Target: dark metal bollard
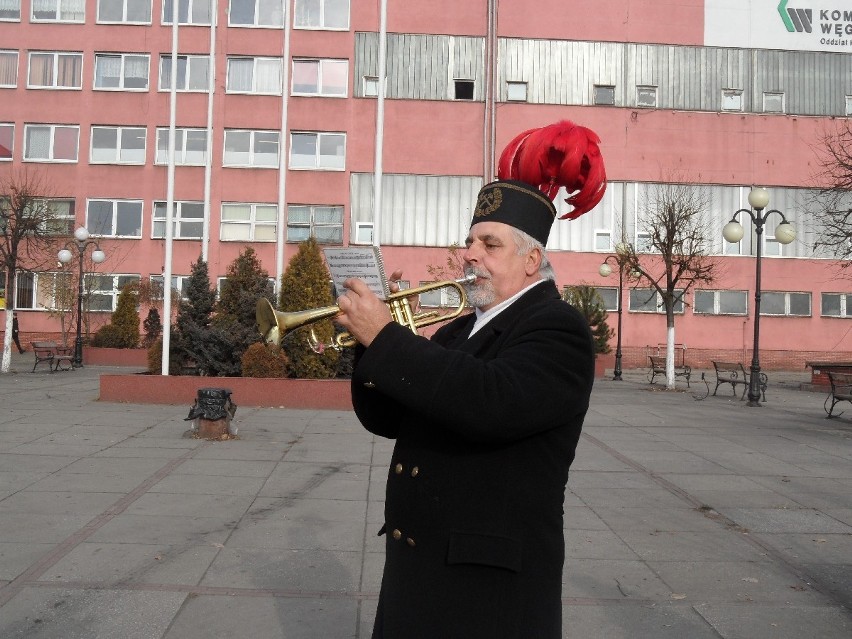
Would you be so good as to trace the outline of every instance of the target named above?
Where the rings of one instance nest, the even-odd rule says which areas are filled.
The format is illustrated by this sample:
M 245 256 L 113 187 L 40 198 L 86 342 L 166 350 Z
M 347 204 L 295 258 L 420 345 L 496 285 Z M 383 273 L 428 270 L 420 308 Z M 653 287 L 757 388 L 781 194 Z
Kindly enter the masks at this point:
M 185 421 L 194 421 L 191 429 L 195 435 L 209 439 L 219 439 L 227 434 L 233 436 L 237 434 L 237 427 L 230 425 L 237 407 L 231 400 L 231 390 L 224 388 L 202 388 L 197 390 L 197 397 Z

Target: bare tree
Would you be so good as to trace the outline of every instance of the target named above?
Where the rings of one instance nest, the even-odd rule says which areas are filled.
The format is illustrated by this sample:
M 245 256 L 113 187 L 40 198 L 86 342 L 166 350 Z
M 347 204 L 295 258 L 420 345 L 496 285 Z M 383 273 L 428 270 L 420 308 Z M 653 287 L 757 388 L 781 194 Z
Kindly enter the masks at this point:
M 824 131 L 815 150 L 818 160 L 819 168 L 814 178 L 819 186 L 812 201 L 808 203 L 815 233 L 814 250 L 818 252 L 822 251 L 840 260 L 839 266 L 844 269 L 850 266 L 852 257 L 852 122 L 847 119 L 835 121 L 835 129 Z
M 56 214 L 52 207 L 45 182 L 39 172 L 10 168 L 0 173 L 0 268 L 5 269 L 6 311 L 5 333 L 0 372 L 8 373 L 11 362 L 11 344 L 15 304 L 15 277 L 17 271 L 35 272 L 56 261 L 57 234 L 54 222 Z
M 637 229 L 642 237 L 647 237 L 647 243 L 639 247 L 622 243 L 618 248 L 619 263 L 638 289 L 644 283 L 648 284 L 651 295 L 659 295 L 666 315 L 666 367 L 667 389 L 675 389 L 674 360 L 675 332 L 675 305 L 685 299 L 686 293 L 698 283 L 713 282 L 717 263 L 710 255 L 712 231 L 709 217 L 710 199 L 706 189 L 688 183 L 663 183 L 649 187 L 645 201 L 640 206 L 640 219 Z

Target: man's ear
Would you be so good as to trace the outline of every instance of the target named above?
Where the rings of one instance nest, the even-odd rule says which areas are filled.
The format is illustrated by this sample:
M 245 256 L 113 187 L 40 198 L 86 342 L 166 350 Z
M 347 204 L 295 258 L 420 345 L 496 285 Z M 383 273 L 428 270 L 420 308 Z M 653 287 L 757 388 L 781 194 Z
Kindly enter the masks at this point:
M 528 276 L 532 276 L 538 272 L 542 262 L 542 253 L 540 249 L 536 248 L 528 253 L 525 263 L 525 271 Z

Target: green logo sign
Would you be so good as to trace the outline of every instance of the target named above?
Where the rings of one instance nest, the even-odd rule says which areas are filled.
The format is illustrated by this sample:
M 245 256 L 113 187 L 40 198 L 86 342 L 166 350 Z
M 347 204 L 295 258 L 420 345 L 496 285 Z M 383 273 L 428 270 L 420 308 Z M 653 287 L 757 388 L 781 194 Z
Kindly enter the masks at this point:
M 780 0 L 779 4 L 777 8 L 783 22 L 788 32 L 794 33 L 796 32 L 800 33 L 804 32 L 808 33 L 812 32 L 812 9 L 801 9 L 787 8 L 788 0 Z

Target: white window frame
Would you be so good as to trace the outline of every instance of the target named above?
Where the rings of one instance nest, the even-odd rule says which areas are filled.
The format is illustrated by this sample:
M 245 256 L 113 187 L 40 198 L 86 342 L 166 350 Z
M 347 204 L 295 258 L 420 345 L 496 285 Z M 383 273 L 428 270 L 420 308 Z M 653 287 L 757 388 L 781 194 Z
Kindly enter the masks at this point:
M 453 78 L 453 93 L 452 100 L 470 102 L 475 100 L 476 94 L 476 89 L 475 80 L 470 78 Z M 464 89 L 465 97 L 459 97 L 462 92 L 461 89 Z M 468 86 L 470 95 L 466 97 Z
M 285 7 L 283 0 L 229 0 L 228 13 L 228 26 L 238 28 L 283 28 Z M 245 22 L 234 22 L 232 16 L 235 6 L 235 2 L 241 2 L 248 6 L 250 2 L 253 6 L 253 19 L 251 23 Z M 261 12 L 271 10 L 273 1 L 278 3 L 279 6 L 274 8 L 279 12 L 272 11 L 273 16 L 261 18 Z
M 636 85 L 636 106 L 639 108 L 657 108 L 658 104 L 658 87 L 653 85 Z M 643 100 L 643 96 L 650 99 Z
M 294 58 L 292 63 L 291 84 L 291 95 L 300 96 L 336 97 L 345 98 L 348 94 L 349 62 L 344 59 L 318 58 Z M 316 86 L 313 90 L 301 91 L 296 90 L 297 65 L 316 65 Z M 341 92 L 337 92 L 333 91 L 326 87 L 324 81 L 325 76 L 333 66 L 346 68 L 345 74 L 344 85 Z
M 147 131 L 146 127 L 92 125 L 90 139 L 90 164 L 111 164 L 144 165 L 146 161 L 147 151 Z M 116 147 L 112 149 L 113 153 L 112 157 L 108 159 L 95 158 L 95 138 L 97 133 L 108 131 L 115 132 Z M 141 159 L 132 157 L 133 150 L 138 153 L 139 149 L 129 146 L 125 149 L 125 143 L 138 138 L 140 131 L 142 135 Z
M 322 30 L 349 31 L 350 24 L 351 2 L 347 0 L 346 5 L 346 10 L 345 25 L 341 22 L 333 26 L 328 26 L 332 23 L 327 13 L 328 13 L 329 5 L 333 0 L 295 0 L 293 27 L 295 29 Z M 309 12 L 311 9 L 318 10 L 318 16 L 314 22 Z
M 665 309 L 663 304 L 662 297 L 655 289 L 647 288 L 631 288 L 629 291 L 629 303 L 628 310 L 632 313 L 659 314 L 665 314 Z M 653 293 L 655 300 L 656 310 L 647 310 L 644 308 L 633 308 L 633 295 L 641 293 Z M 685 295 L 682 289 L 676 289 L 675 294 L 680 293 L 680 298 L 675 302 L 674 313 L 681 315 L 685 313 Z M 652 300 L 648 296 L 646 304 Z
M 594 250 L 597 252 L 610 252 L 613 250 L 612 237 L 612 231 L 608 229 L 596 229 L 594 232 Z
M 371 98 L 378 97 L 379 83 L 379 77 L 366 75 L 362 77 L 362 95 L 366 98 Z
M 139 92 L 145 92 L 149 90 L 150 82 L 150 55 L 146 53 L 96 53 L 93 82 L 93 90 L 100 91 L 116 91 Z M 105 63 L 109 59 L 118 58 L 120 61 L 119 86 L 98 86 L 99 78 L 99 66 Z M 145 63 L 145 87 L 130 87 L 126 86 L 128 79 L 126 71 L 130 57 L 144 59 Z
M 317 170 L 344 171 L 346 164 L 346 132 L 297 131 L 292 131 L 290 135 L 290 155 L 288 167 L 292 170 Z M 314 145 L 314 164 L 294 163 L 294 150 L 297 137 L 306 139 L 311 137 L 315 138 Z M 322 154 L 323 143 L 329 144 L 333 143 L 333 138 L 342 138 L 343 144 L 343 154 Z M 322 158 L 335 158 L 341 161 L 333 163 Z M 296 156 L 308 158 L 309 154 L 305 153 Z
M 4 154 L 0 154 L 0 162 L 11 161 L 14 159 L 14 150 L 15 128 L 14 123 L 0 123 L 0 132 L 8 131 L 8 135 L 9 143 L 8 147 L 2 144 L 4 136 L 0 135 L 0 150 L 4 149 L 8 149 L 9 154 L 8 157 Z
M 72 235 L 76 225 L 76 200 L 73 198 L 65 198 L 57 197 L 37 201 L 38 206 L 46 205 L 54 214 L 51 219 L 45 219 L 41 225 L 41 232 L 46 235 L 62 237 Z
M 43 0 L 44 9 L 48 9 L 46 4 L 53 4 L 53 17 L 36 17 L 37 2 L 31 2 L 31 21 L 34 23 L 57 22 L 64 23 L 85 23 L 85 0 Z
M 171 277 L 172 284 L 171 289 L 178 293 L 180 300 L 184 301 L 188 300 L 187 288 L 191 278 L 190 275 L 173 275 Z M 149 281 L 154 285 L 151 290 L 156 291 L 164 292 L 164 275 L 149 275 Z M 154 298 L 158 300 L 163 299 L 163 295 L 159 294 Z
M 183 166 L 205 166 L 208 150 L 208 135 L 206 129 L 192 128 L 183 128 L 177 127 L 175 131 L 175 164 Z M 168 144 L 169 128 L 156 128 L 156 140 L 155 165 L 168 165 Z M 203 152 L 195 149 L 187 150 L 190 142 L 198 143 L 202 139 L 204 143 Z M 188 160 L 189 152 L 200 153 L 201 157 L 196 161 Z
M 276 57 L 229 56 L 227 60 L 226 83 L 226 93 L 233 94 L 274 95 L 280 95 L 282 90 L 282 58 Z M 248 61 L 252 63 L 250 82 L 251 86 L 247 89 L 239 88 L 234 88 L 237 63 L 244 63 Z M 273 85 L 258 88 L 261 67 L 273 62 L 277 67 L 277 77 Z
M 593 87 L 592 98 L 592 102 L 594 105 L 607 106 L 614 106 L 616 99 L 616 89 L 615 85 L 605 84 L 594 84 Z M 609 98 L 611 94 L 611 101 Z
M 82 52 L 48 51 L 30 51 L 28 59 L 27 88 L 39 90 L 82 90 L 83 55 Z M 35 84 L 32 82 L 33 64 L 33 56 L 38 57 L 48 57 L 52 59 L 50 65 L 51 79 L 49 84 Z M 59 84 L 60 68 L 60 61 L 66 58 L 74 58 L 78 61 L 77 72 L 73 80 L 78 84 Z
M 15 275 L 15 310 L 51 311 L 60 310 L 56 302 L 56 293 L 55 282 L 57 277 L 63 277 L 69 280 L 69 286 L 73 285 L 70 281 L 71 276 L 69 272 L 58 271 L 36 272 L 17 271 Z M 22 294 L 26 280 L 30 281 L 29 289 L 31 292 L 27 294 Z M 30 301 L 26 306 L 21 303 L 25 300 Z M 5 308 L 5 294 L 4 299 L 3 308 Z
M 443 287 L 439 289 L 435 289 L 421 293 L 419 297 L 420 306 L 424 308 L 442 308 L 457 307 L 459 302 L 459 293 L 455 288 L 447 287 Z M 418 286 L 426 286 L 434 283 L 434 281 L 420 281 Z
M 133 238 L 141 238 L 143 212 L 144 206 L 143 200 L 95 198 L 89 198 L 86 205 L 86 227 L 93 236 L 100 237 Z M 92 205 L 98 204 L 109 203 L 111 207 L 111 214 L 110 229 L 100 229 L 90 217 Z M 118 233 L 119 227 L 119 217 L 122 217 L 121 226 L 125 226 L 126 220 L 131 214 L 135 217 L 131 222 L 137 224 L 133 233 Z M 138 215 L 136 210 L 138 207 Z
M 839 318 L 852 318 L 852 293 L 845 293 L 841 292 L 837 293 L 833 292 L 821 292 L 820 317 Z M 825 312 L 825 302 L 827 296 L 839 297 L 839 312 L 835 314 Z
M 199 240 L 203 238 L 204 213 L 204 201 L 174 201 L 174 212 L 172 217 L 173 227 L 173 238 L 177 240 Z M 154 200 L 152 207 L 152 220 L 151 235 L 152 239 L 164 239 L 166 232 L 167 211 L 166 206 L 167 202 Z M 190 230 L 197 227 L 197 233 Z
M 2 81 L 3 76 L 0 73 L 0 88 L 17 88 L 18 71 L 19 55 L 18 51 L 12 50 L 0 50 L 0 59 L 8 59 L 12 61 L 9 64 L 12 72 L 13 78 L 11 83 Z
M 270 203 L 222 202 L 220 221 L 220 241 L 227 242 L 275 242 L 277 238 L 278 218 L 278 204 Z M 239 209 L 248 212 L 248 217 L 235 215 Z
M 743 89 L 724 88 L 721 93 L 721 101 L 720 110 L 726 112 L 742 112 L 744 108 L 743 97 Z
M 209 79 L 210 57 L 206 55 L 178 55 L 178 81 L 177 92 L 207 92 L 209 88 Z M 160 58 L 158 84 L 158 91 L 165 92 L 170 90 L 171 54 L 161 54 Z
M 107 20 L 101 17 L 102 3 L 110 1 L 110 0 L 97 0 L 96 13 L 96 23 L 103 24 L 133 24 L 148 25 L 152 24 L 152 5 L 151 0 L 120 0 L 122 5 L 122 17 L 118 20 Z M 147 8 L 147 15 L 143 19 L 133 20 L 128 19 L 128 6 L 132 4 L 137 5 L 142 8 Z M 111 0 L 115 2 L 119 0 Z
M 84 278 L 87 295 L 87 310 L 90 312 L 114 312 L 117 305 L 117 301 L 123 287 L 133 282 L 140 282 L 142 277 L 138 274 L 108 274 L 96 272 L 86 273 Z M 98 299 L 110 299 L 109 308 L 93 308 L 93 302 Z M 111 281 L 110 287 L 95 288 L 95 283 L 104 284 Z
M 652 243 L 653 238 L 651 232 L 637 231 L 635 241 L 635 249 L 636 253 L 653 253 L 655 249 Z
M 287 242 L 296 243 L 304 241 L 309 237 L 315 237 L 318 243 L 326 245 L 342 245 L 344 236 L 344 219 L 345 211 L 343 205 L 325 205 L 289 204 L 287 210 Z M 336 217 L 333 221 L 317 219 L 324 215 L 329 218 Z M 301 232 L 296 234 L 297 229 Z M 301 216 L 297 219 L 299 212 Z M 303 231 L 307 230 L 307 234 Z
M 761 303 L 760 316 L 783 317 L 811 317 L 813 313 L 813 300 L 811 292 L 801 291 L 761 291 Z M 770 313 L 766 311 L 766 303 L 768 295 L 784 295 L 784 313 Z M 791 295 L 803 295 L 807 297 L 808 301 L 808 314 L 791 313 Z
M 0 11 L 0 22 L 21 22 L 21 0 L 10 0 L 4 4 L 4 7 Z
M 350 241 L 354 244 L 372 244 L 374 236 L 374 222 L 355 222 L 355 231 L 354 238 Z
M 78 162 L 79 154 L 79 135 L 80 127 L 76 125 L 44 124 L 24 124 L 24 162 L 74 163 Z M 49 143 L 50 149 L 48 157 L 32 157 L 28 155 L 29 149 L 29 135 L 35 129 L 43 129 L 45 128 L 49 129 Z M 75 152 L 73 158 L 56 158 L 56 134 L 59 129 L 65 129 L 75 132 Z
M 845 115 L 848 116 L 852 115 L 852 95 L 846 95 L 845 98 Z
M 618 287 L 602 286 L 595 286 L 594 289 L 598 294 L 603 302 L 604 310 L 608 312 L 617 312 L 619 304 L 621 303 L 618 293 Z M 610 305 L 610 298 L 615 303 Z
M 212 13 L 212 4 L 211 0 L 179 0 L 178 11 L 178 25 L 209 26 L 211 23 L 210 17 Z M 171 6 L 171 0 L 163 0 L 162 5 L 162 14 L 161 21 L 163 25 L 172 25 L 173 6 Z M 206 16 L 203 17 L 195 15 L 197 7 L 204 7 L 206 4 Z
M 528 102 L 528 83 L 525 81 L 506 81 L 506 100 L 514 102 Z
M 725 290 L 693 289 L 693 315 L 717 315 L 748 316 L 748 302 L 749 296 L 747 290 Z M 741 311 L 722 311 L 721 308 L 722 295 L 730 293 L 735 293 L 742 296 L 744 305 Z M 699 297 L 712 295 L 712 301 L 713 309 L 707 311 L 699 310 Z
M 786 112 L 786 97 L 784 92 L 778 91 L 768 91 L 763 93 L 763 112 L 766 113 L 782 114 Z M 780 109 L 770 109 L 767 104 L 767 100 L 773 100 L 778 98 L 780 101 Z
M 224 133 L 223 162 L 223 167 L 248 168 L 278 168 L 280 161 L 280 132 L 272 130 L 226 129 Z M 258 145 L 263 144 L 273 145 L 272 137 L 274 137 L 275 153 L 274 161 L 261 160 L 271 154 L 257 153 Z M 237 151 L 230 147 L 234 147 L 235 143 L 248 133 L 248 149 L 241 149 Z M 245 162 L 241 159 L 243 155 L 247 156 Z M 267 137 L 271 139 L 261 139 Z

